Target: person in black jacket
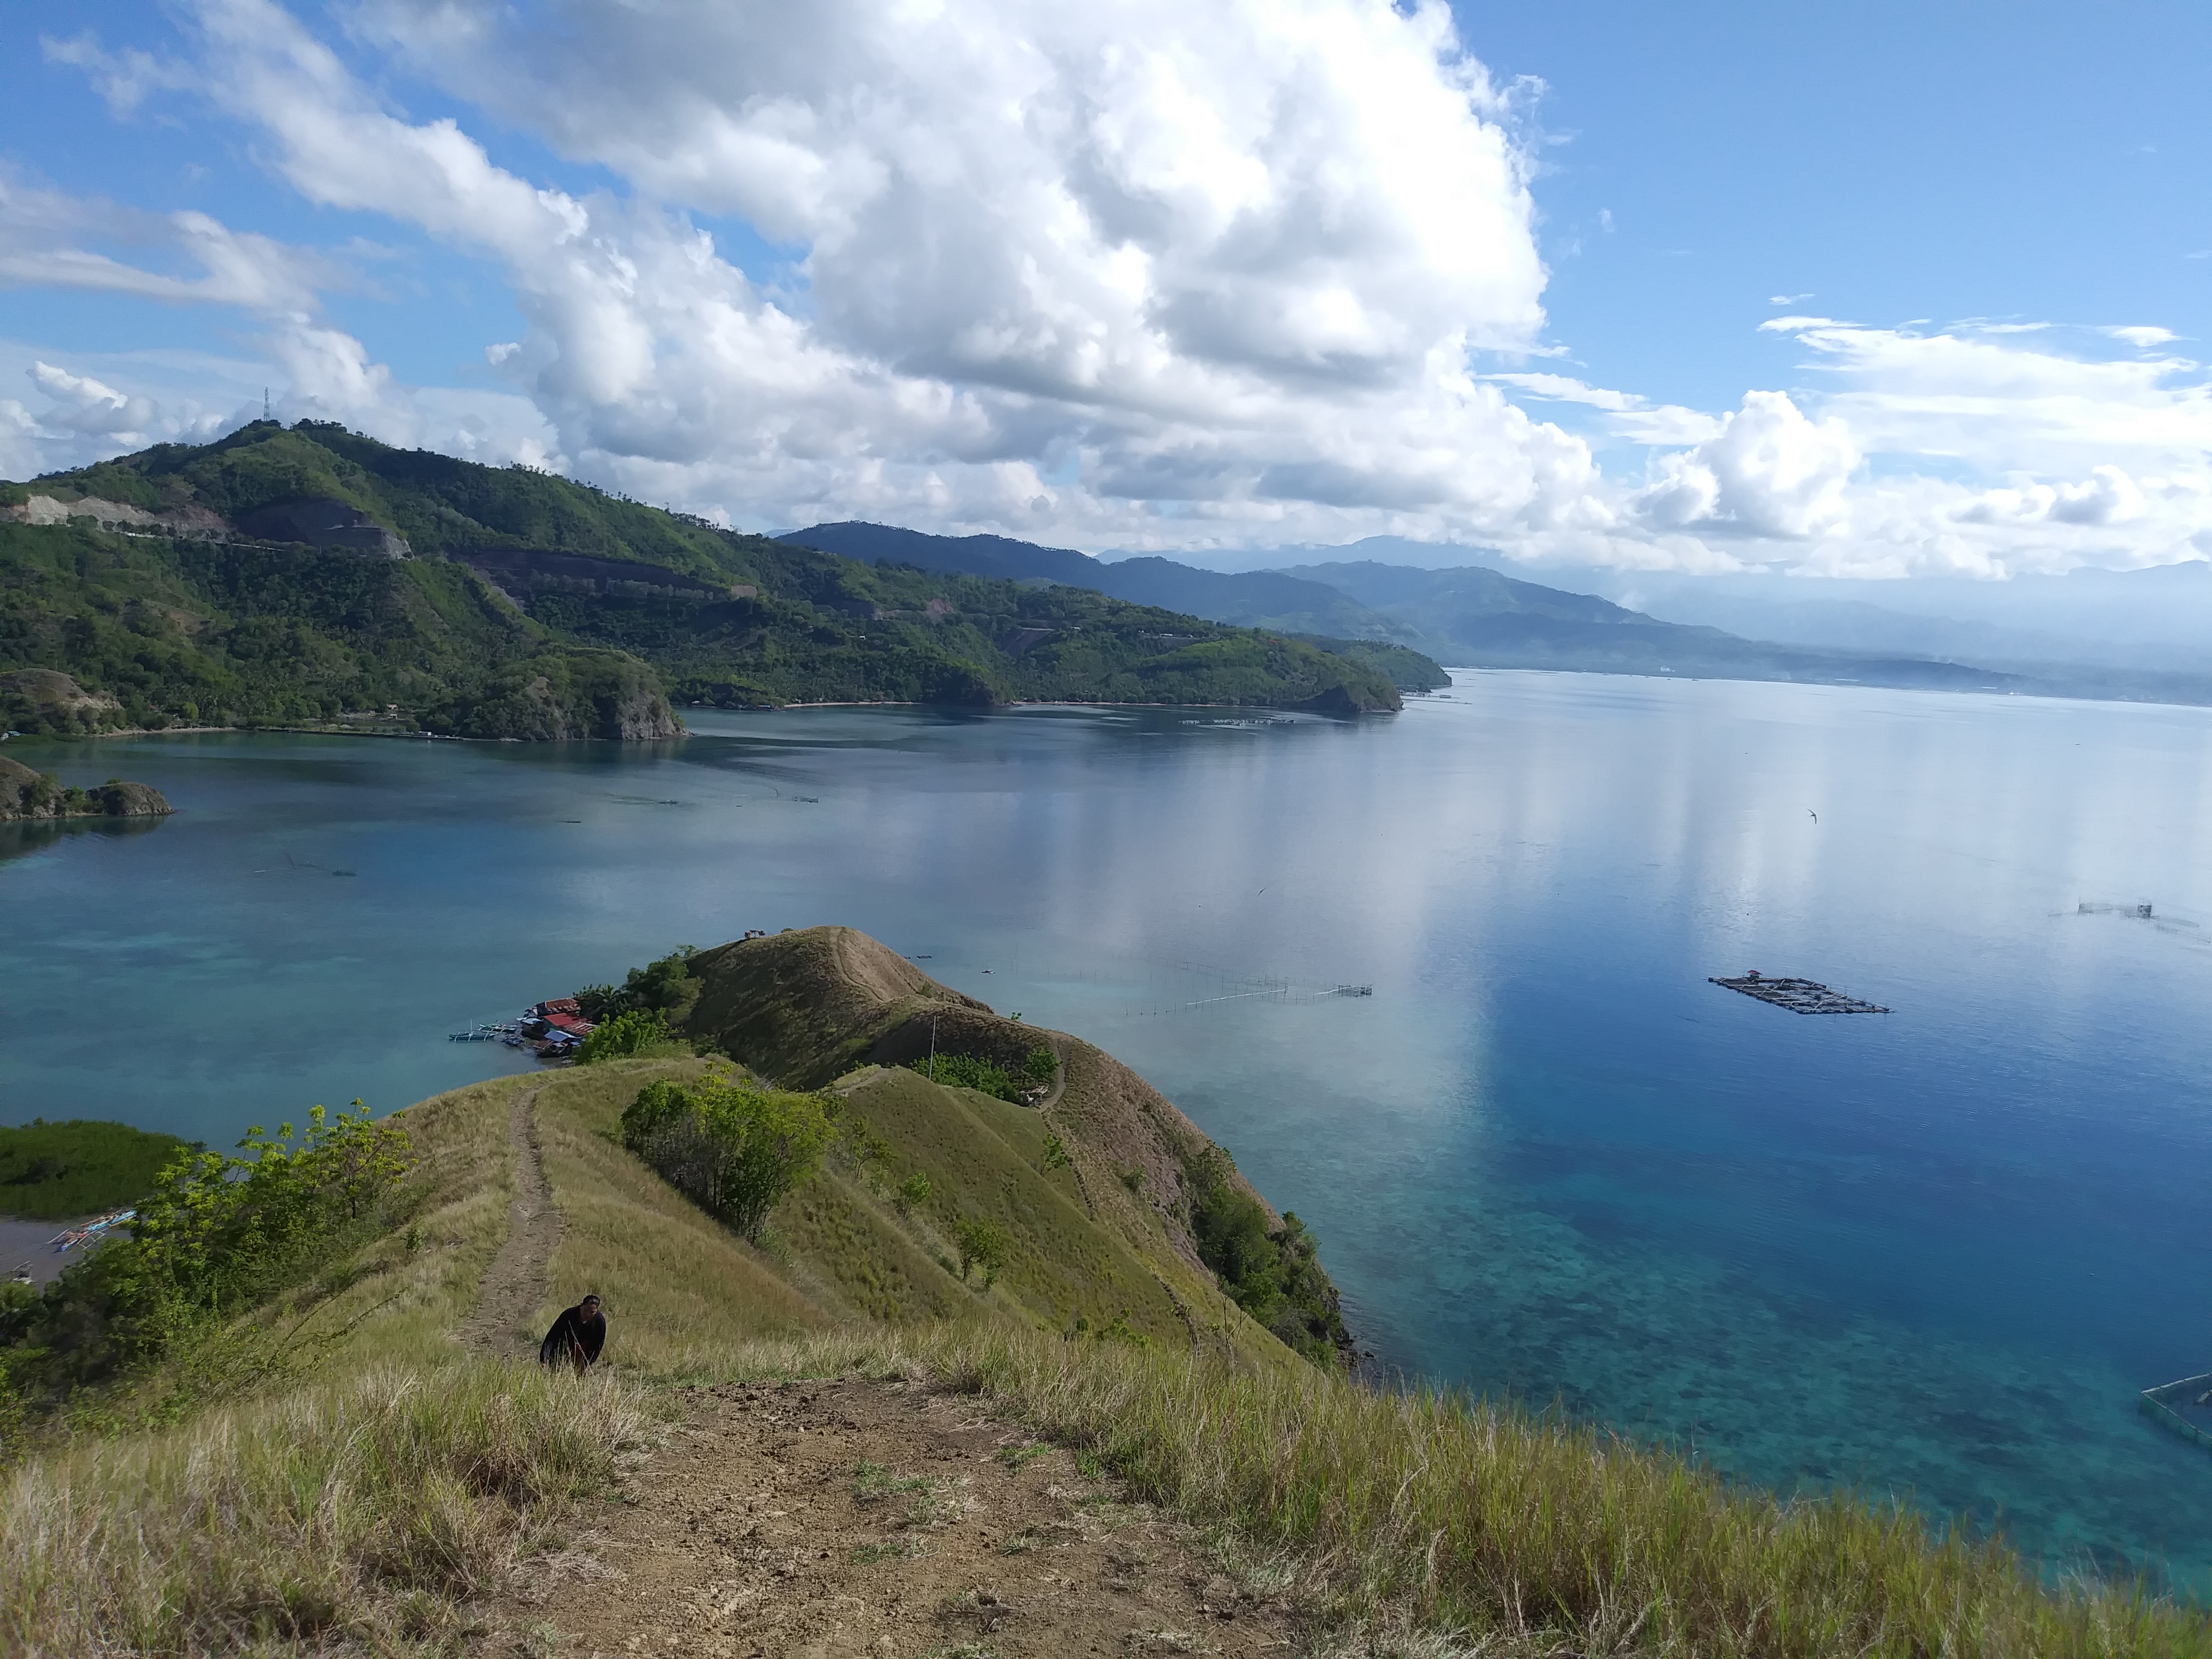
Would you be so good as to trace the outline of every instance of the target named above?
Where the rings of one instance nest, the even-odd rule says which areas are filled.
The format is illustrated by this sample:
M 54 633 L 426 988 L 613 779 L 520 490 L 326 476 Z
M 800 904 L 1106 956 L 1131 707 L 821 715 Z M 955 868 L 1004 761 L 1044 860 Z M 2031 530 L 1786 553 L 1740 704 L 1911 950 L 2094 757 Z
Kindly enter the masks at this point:
M 540 1345 L 540 1364 L 555 1368 L 565 1362 L 572 1364 L 580 1377 L 599 1358 L 604 1346 L 607 1327 L 599 1296 L 589 1293 L 576 1305 L 562 1310 Z

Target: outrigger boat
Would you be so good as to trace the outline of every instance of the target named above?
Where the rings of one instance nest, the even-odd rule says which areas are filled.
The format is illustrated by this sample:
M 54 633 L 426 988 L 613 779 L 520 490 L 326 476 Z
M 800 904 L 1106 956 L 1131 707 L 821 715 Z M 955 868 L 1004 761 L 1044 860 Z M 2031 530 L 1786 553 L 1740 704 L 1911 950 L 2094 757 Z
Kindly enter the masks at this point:
M 135 1209 L 125 1209 L 100 1218 L 79 1228 L 66 1231 L 51 1241 L 51 1248 L 58 1254 L 64 1254 L 73 1249 L 103 1239 L 113 1230 L 135 1219 Z

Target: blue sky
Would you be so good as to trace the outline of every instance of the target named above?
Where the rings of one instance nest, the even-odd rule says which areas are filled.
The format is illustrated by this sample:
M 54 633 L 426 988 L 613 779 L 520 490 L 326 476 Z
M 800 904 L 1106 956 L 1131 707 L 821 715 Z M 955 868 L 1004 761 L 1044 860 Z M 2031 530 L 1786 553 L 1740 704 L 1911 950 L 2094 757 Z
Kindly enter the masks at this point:
M 2212 410 L 2197 359 L 2212 331 L 2212 9 L 2178 5 L 1458 6 L 1450 15 L 1341 0 L 1279 7 L 948 5 L 932 33 L 892 7 L 850 0 L 808 13 L 673 0 L 648 20 L 612 5 L 56 2 L 0 12 L 0 46 L 17 66 L 0 127 L 0 469 L 14 476 L 232 422 L 265 383 L 287 413 L 336 416 L 395 441 L 549 465 L 757 526 L 850 516 L 1104 546 L 1246 547 L 1399 533 L 1543 562 L 1892 576 L 2134 565 L 2212 555 Z
M 1613 3 L 1456 7 L 1467 38 L 1498 73 L 1540 76 L 1547 173 L 1537 186 L 1554 277 L 1547 299 L 1555 333 L 1611 383 L 1702 407 L 1717 407 L 1789 370 L 1787 346 L 1753 334 L 1772 295 L 1810 293 L 1823 314 L 1886 324 L 1921 318 L 2160 325 L 2200 341 L 2212 328 L 2212 7 L 2175 3 L 1971 5 L 1870 0 L 1848 8 L 1710 3 L 1660 6 Z

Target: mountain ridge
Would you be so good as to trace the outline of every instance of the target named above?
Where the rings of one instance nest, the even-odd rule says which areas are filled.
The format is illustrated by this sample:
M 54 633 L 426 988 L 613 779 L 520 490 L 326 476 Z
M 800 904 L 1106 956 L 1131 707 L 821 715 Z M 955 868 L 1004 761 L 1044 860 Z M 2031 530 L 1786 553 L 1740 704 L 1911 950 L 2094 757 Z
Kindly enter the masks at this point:
M 1361 560 L 1224 574 L 1147 555 L 1111 562 L 996 536 L 951 538 L 849 520 L 787 533 L 781 540 L 863 557 L 893 558 L 945 571 L 984 569 L 1019 579 L 1081 585 L 1132 602 L 1171 605 L 1218 622 L 1315 632 L 1462 665 L 1997 691 L 2018 688 L 2018 678 L 1968 665 L 1895 655 L 1823 652 L 1738 637 L 1718 629 L 1665 622 L 1601 598 L 1551 588 L 1475 564 L 1432 571 Z
M 70 710 L 0 692 L 0 720 L 31 733 L 245 723 L 348 727 L 364 720 L 478 738 L 659 739 L 682 731 L 672 704 L 765 708 L 801 702 L 921 702 L 986 707 L 1029 700 L 1270 706 L 1348 714 L 1395 709 L 1401 696 L 1372 653 L 1121 602 L 1069 586 L 1050 592 L 1004 580 L 881 567 L 726 529 L 526 467 L 494 468 L 428 452 L 398 450 L 332 423 L 257 422 L 208 445 L 168 445 L 0 489 L 0 667 L 69 674 L 91 697 Z

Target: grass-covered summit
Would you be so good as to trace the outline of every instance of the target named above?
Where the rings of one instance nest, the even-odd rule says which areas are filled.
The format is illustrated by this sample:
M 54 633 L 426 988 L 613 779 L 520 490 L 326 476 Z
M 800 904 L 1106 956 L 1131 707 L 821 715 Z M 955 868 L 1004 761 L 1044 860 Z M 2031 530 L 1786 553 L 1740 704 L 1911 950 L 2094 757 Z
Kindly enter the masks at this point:
M 864 562 L 728 531 L 526 467 L 500 468 L 384 445 L 330 423 L 259 422 L 209 445 L 169 445 L 0 491 L 0 720 L 27 732 L 116 726 L 374 720 L 471 736 L 656 738 L 678 731 L 669 702 L 750 708 L 825 702 L 910 702 L 982 706 L 1024 700 L 1272 705 L 1349 713 L 1397 708 L 1398 690 L 1366 655 L 1110 599 L 1103 594 Z M 65 704 L 6 686 L 11 670 L 68 674 L 86 695 Z

